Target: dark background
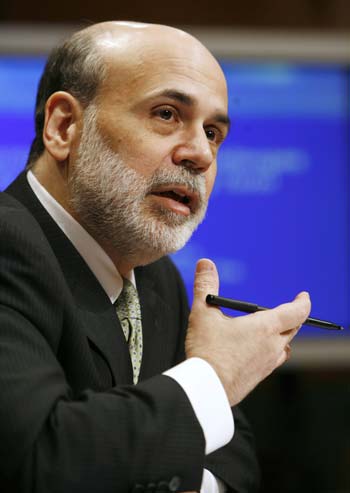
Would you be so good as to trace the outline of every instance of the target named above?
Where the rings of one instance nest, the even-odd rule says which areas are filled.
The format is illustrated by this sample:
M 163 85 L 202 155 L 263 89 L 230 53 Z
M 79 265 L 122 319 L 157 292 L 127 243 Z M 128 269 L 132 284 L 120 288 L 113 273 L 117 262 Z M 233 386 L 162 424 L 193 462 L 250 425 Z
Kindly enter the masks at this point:
M 242 405 L 255 430 L 258 451 L 263 471 L 263 493 L 350 493 L 350 353 L 349 362 L 345 361 L 340 364 L 329 363 L 289 366 L 276 372 L 264 382 L 246 399 Z M 163 23 L 173 25 L 185 25 L 219 27 L 252 28 L 268 33 L 273 30 L 332 32 L 337 33 L 350 32 L 350 0 L 262 0 L 237 2 L 231 0 L 191 2 L 187 0 L 142 2 L 131 1 L 120 3 L 103 0 L 96 2 L 65 0 L 50 3 L 46 0 L 0 0 L 0 22 L 23 23 L 29 22 L 52 23 L 62 22 L 75 24 L 88 21 L 92 22 L 113 19 L 128 19 Z
M 207 25 L 270 28 L 301 28 L 345 30 L 350 30 L 350 1 L 344 0 L 248 0 L 243 1 L 225 0 L 218 2 L 211 0 L 194 1 L 182 0 L 172 1 L 154 0 L 150 2 L 135 1 L 119 2 L 104 0 L 93 2 L 78 0 L 61 0 L 57 2 L 49 2 L 45 0 L 2 0 L 0 4 L 0 19 L 8 21 L 74 22 L 86 20 L 99 21 L 110 19 L 128 19 L 175 24 Z

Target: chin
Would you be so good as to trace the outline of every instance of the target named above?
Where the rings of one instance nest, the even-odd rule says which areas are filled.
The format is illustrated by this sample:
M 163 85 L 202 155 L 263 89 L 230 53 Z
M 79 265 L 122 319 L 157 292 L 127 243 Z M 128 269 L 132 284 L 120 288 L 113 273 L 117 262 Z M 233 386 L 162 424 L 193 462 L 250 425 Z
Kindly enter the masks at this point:
M 159 231 L 147 236 L 147 238 L 139 238 L 135 248 L 130 247 L 127 257 L 131 260 L 134 265 L 146 265 L 156 261 L 165 256 L 175 252 L 183 248 L 190 238 L 193 230 L 184 232 L 184 228 L 172 228 L 171 234 L 161 235 Z M 176 229 L 179 229 L 183 231 L 177 232 Z M 124 251 L 124 257 L 125 255 L 125 249 Z

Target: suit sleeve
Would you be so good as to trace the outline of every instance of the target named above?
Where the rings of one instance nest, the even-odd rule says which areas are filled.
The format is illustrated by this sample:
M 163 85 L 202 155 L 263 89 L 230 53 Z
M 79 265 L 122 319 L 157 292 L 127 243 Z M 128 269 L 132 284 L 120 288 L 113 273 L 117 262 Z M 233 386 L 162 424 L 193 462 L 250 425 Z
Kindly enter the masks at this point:
M 180 386 L 167 376 L 155 376 L 136 386 L 117 386 L 105 392 L 86 391 L 76 394 L 69 386 L 58 358 L 65 319 L 63 282 L 53 254 L 36 222 L 22 209 L 2 204 L 0 196 L 0 454 L 0 491 L 12 493 L 103 493 L 156 490 L 167 491 L 183 491 L 198 490 L 201 483 L 205 444 L 202 431 L 186 395 Z
M 214 476 L 222 480 L 227 488 L 227 492 L 238 493 L 258 493 L 260 486 L 260 470 L 256 454 L 254 437 L 248 421 L 237 405 L 232 410 L 235 426 L 235 430 L 233 438 L 227 445 L 208 455 L 205 460 L 204 468 L 212 472 Z M 179 309 L 181 313 L 183 328 L 182 337 L 179 343 L 177 357 L 179 362 L 185 358 L 184 345 L 189 311 L 186 292 L 180 276 L 176 271 L 178 291 L 178 298 L 180 301 L 180 305 Z

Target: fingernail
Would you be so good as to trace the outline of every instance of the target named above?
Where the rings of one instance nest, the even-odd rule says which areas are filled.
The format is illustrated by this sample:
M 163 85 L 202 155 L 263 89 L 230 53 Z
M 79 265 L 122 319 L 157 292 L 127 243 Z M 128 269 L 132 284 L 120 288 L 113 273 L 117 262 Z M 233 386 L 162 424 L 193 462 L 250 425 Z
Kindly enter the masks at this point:
M 207 259 L 202 259 L 197 262 L 196 271 L 197 272 L 207 272 L 212 271 L 214 270 L 214 266 L 211 260 Z

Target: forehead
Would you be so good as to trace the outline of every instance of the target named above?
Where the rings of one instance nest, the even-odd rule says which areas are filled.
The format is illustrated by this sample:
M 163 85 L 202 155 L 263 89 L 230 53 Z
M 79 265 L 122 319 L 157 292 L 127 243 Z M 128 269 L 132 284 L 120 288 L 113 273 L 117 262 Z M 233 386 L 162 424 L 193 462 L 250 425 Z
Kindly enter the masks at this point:
M 100 89 L 101 96 L 107 96 L 115 100 L 128 98 L 130 100 L 144 98 L 156 93 L 161 93 L 170 87 L 190 95 L 196 102 L 210 104 L 223 112 L 227 110 L 227 91 L 225 78 L 220 67 L 215 59 L 198 43 L 188 43 L 184 45 L 163 41 L 163 44 L 146 43 L 142 46 L 134 48 L 133 53 L 128 52 L 122 53 L 115 50 L 109 50 L 105 55 L 107 66 L 107 76 Z

